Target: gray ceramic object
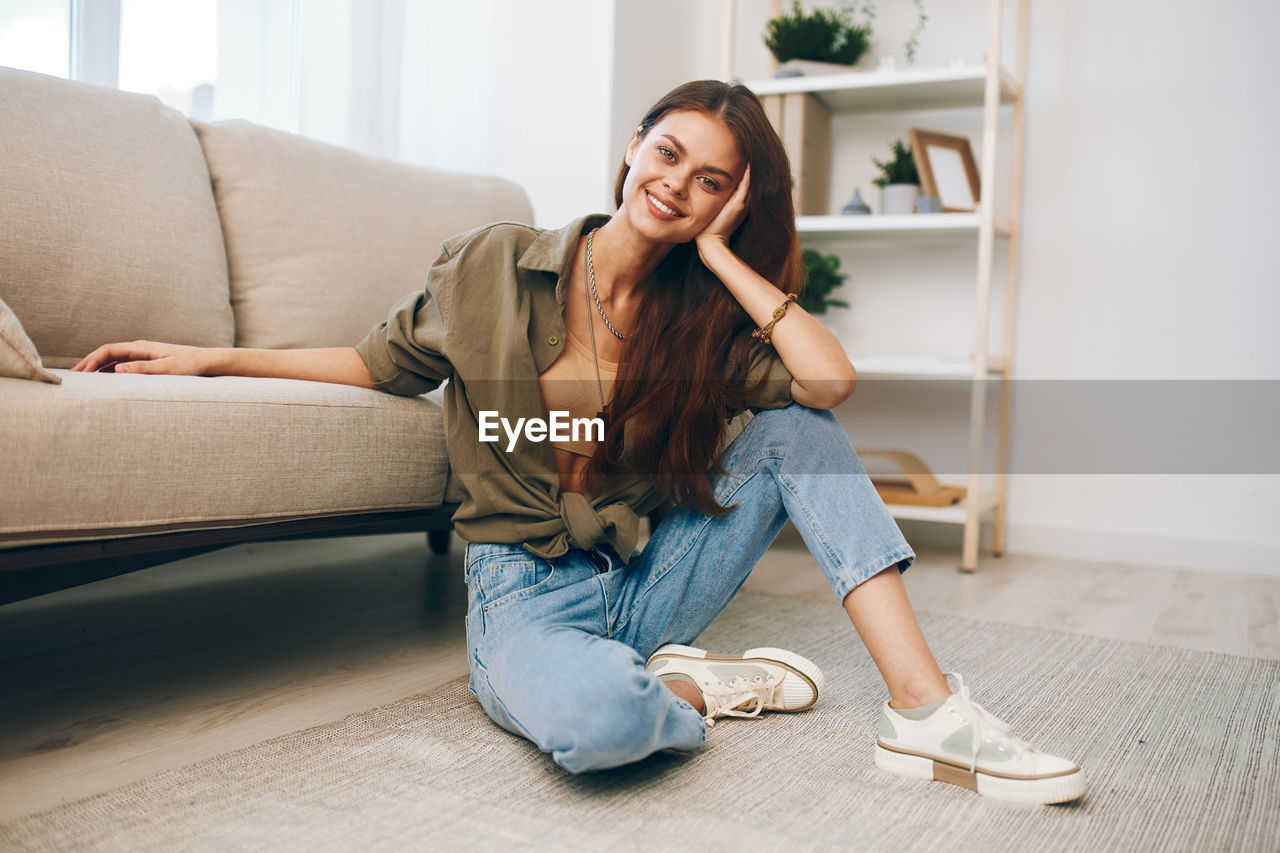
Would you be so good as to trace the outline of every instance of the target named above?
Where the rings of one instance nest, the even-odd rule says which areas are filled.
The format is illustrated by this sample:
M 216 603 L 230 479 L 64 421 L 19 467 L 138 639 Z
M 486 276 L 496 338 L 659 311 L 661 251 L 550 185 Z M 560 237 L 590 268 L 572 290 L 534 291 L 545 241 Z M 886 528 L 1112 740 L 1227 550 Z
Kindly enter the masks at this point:
M 850 202 L 843 207 L 841 213 L 844 215 L 866 215 L 871 213 L 870 208 L 861 197 L 859 189 L 855 188 L 855 192 Z
M 916 201 L 916 213 L 921 214 L 939 213 L 943 212 L 942 204 L 939 197 L 931 196 L 920 196 Z
M 920 187 L 915 184 L 889 184 L 881 189 L 881 215 L 909 215 L 914 213 L 916 200 L 920 194 Z

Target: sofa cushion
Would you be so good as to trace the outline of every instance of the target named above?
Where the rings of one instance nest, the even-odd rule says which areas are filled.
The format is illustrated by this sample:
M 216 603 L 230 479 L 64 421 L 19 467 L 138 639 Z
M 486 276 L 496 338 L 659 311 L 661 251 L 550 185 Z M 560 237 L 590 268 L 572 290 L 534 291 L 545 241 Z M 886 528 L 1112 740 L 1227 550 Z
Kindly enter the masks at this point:
M 277 348 L 356 345 L 407 292 L 421 289 L 442 240 L 457 233 L 498 220 L 531 221 L 531 209 L 523 189 L 502 179 L 443 172 L 392 162 L 241 121 L 214 124 L 193 122 L 204 148 L 223 225 L 229 263 L 238 346 Z
M 38 380 L 56 384 L 61 381 L 58 376 L 44 369 L 36 349 L 30 340 L 18 319 L 4 301 L 0 299 L 0 377 Z
M 185 117 L 153 98 L 11 69 L 0 69 L 0 285 L 0 296 L 13 308 L 48 366 L 67 367 L 102 343 L 143 338 L 198 345 L 228 346 L 234 336 L 221 229 L 201 148 Z
M 8 546 L 349 513 L 439 506 L 448 474 L 441 409 L 426 399 L 397 397 L 351 386 L 277 379 L 56 372 L 64 379 L 60 386 L 0 378 L 0 431 L 6 443 L 0 466 L 0 547 Z

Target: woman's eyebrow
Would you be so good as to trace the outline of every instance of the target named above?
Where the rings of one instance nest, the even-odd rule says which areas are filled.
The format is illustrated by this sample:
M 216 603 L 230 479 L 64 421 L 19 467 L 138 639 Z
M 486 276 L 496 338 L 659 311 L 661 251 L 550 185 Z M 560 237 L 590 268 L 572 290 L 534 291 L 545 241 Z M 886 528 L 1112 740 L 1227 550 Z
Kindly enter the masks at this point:
M 672 135 L 663 133 L 661 137 L 671 142 L 672 146 L 683 156 L 687 156 L 687 151 L 679 140 Z M 721 168 L 711 165 L 706 165 L 702 168 L 707 171 L 721 175 L 726 179 L 731 181 L 733 178 L 731 174 Z

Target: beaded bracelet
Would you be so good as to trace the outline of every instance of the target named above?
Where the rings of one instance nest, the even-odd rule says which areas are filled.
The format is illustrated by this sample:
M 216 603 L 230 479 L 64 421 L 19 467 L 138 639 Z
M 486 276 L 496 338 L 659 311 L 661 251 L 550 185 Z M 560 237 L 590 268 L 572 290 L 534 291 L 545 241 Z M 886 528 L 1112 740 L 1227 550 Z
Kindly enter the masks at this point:
M 797 299 L 797 294 L 793 293 L 787 293 L 787 299 L 780 306 L 774 309 L 771 321 L 762 328 L 755 329 L 752 333 L 753 338 L 765 344 L 771 344 L 771 333 L 773 328 L 786 313 L 791 303 Z

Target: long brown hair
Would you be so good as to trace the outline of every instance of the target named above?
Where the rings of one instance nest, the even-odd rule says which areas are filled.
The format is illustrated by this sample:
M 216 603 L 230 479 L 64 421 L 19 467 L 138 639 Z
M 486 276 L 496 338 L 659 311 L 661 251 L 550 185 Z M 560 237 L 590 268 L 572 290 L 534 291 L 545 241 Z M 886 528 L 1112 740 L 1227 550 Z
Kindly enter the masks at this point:
M 693 241 L 672 248 L 652 278 L 633 324 L 634 331 L 620 363 L 603 443 L 588 464 L 588 480 L 599 484 L 612 474 L 625 471 L 645 473 L 677 504 L 715 515 L 729 510 L 714 499 L 708 478 L 735 401 L 743 399 L 753 321 L 729 291 L 701 261 Z M 639 128 L 641 138 L 670 111 L 698 111 L 725 123 L 752 170 L 745 218 L 728 242 L 735 255 L 779 289 L 779 301 L 786 292 L 802 292 L 804 275 L 795 227 L 791 171 L 787 154 L 756 95 L 740 84 L 708 80 L 686 83 L 666 95 L 647 112 Z M 621 207 L 629 167 L 624 160 L 615 183 L 615 204 Z

